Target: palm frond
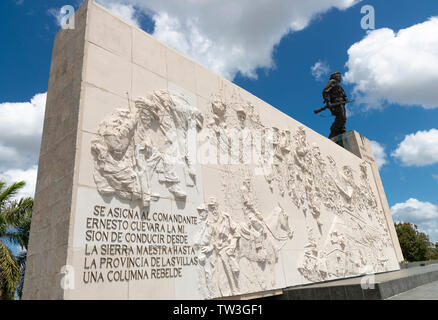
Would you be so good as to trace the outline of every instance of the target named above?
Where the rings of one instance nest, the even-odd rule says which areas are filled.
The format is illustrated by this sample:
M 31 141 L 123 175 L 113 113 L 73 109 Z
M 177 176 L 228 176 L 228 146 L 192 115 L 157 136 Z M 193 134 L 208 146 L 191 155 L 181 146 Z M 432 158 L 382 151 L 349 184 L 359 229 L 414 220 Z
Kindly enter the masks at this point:
M 1 213 L 5 218 L 7 224 L 13 227 L 17 227 L 21 225 L 24 219 L 26 219 L 31 213 L 33 206 L 33 199 L 29 197 L 27 198 L 22 198 L 18 201 L 13 201 L 3 208 L 2 213 Z
M 33 202 L 33 198 L 22 198 L 18 201 L 13 198 L 25 184 L 25 182 L 18 182 L 7 186 L 5 182 L 0 181 L 0 237 L 7 237 L 14 245 L 18 245 L 22 248 L 21 252 L 14 256 L 11 251 L 0 238 L 0 299 L 14 299 L 16 293 L 21 297 L 26 261 L 30 227 L 32 215 Z
M 1 211 L 0 214 L 0 237 L 4 237 L 6 234 L 8 226 L 5 218 L 4 215 L 1 214 Z
M 20 267 L 11 252 L 4 243 L 0 240 L 0 279 L 2 295 L 2 298 L 7 299 L 13 299 L 16 287 L 19 280 L 20 274 Z
M 5 236 L 12 244 L 17 245 L 19 245 L 23 250 L 23 248 L 27 250 L 28 243 L 29 237 L 29 230 L 27 229 L 13 229 L 13 230 L 6 233 Z
M 25 272 L 26 268 L 27 255 L 27 251 L 21 251 L 16 257 L 17 262 L 20 266 L 20 276 L 19 280 L 17 284 L 16 291 L 17 294 L 20 299 L 22 298 L 23 289 Z
M 18 201 L 14 201 L 4 210 L 0 214 L 0 236 L 4 236 L 8 237 L 11 242 L 19 245 L 27 249 L 32 214 L 33 202 L 33 198 L 23 198 Z
M 27 256 L 27 250 L 23 250 L 16 255 L 15 259 L 18 264 L 18 265 L 22 266 L 24 265 L 25 267 Z
M 2 205 L 8 200 L 9 200 L 18 193 L 18 191 L 24 187 L 26 183 L 23 181 L 19 182 L 13 183 L 11 185 L 5 188 L 4 187 L 5 184 L 3 183 L 2 187 L 0 190 L 0 206 L 4 206 Z

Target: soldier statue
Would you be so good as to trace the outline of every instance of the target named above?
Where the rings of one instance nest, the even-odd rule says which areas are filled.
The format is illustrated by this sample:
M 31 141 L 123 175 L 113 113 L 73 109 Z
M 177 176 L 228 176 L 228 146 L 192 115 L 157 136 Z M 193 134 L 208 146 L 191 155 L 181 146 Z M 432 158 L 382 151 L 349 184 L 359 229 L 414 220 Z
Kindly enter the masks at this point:
M 330 76 L 330 80 L 325 87 L 322 93 L 324 101 L 326 104 L 326 106 L 313 112 L 318 113 L 326 109 L 330 109 L 331 113 L 335 118 L 334 122 L 331 127 L 330 132 L 330 139 L 338 135 L 342 134 L 346 132 L 345 124 L 347 119 L 346 114 L 346 110 L 345 105 L 349 102 L 346 94 L 344 90 L 340 84 L 342 80 L 341 72 L 335 72 Z

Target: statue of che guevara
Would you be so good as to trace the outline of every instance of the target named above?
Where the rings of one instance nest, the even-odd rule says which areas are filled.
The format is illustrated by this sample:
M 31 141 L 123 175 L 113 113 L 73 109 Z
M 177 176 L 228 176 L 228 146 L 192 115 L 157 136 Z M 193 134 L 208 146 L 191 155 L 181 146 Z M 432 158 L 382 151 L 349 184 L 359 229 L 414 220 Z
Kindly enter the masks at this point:
M 346 114 L 346 110 L 345 106 L 349 101 L 345 92 L 341 85 L 342 77 L 340 72 L 336 72 L 331 75 L 329 80 L 322 93 L 325 105 L 327 106 L 314 111 L 314 113 L 318 113 L 326 109 L 330 109 L 332 115 L 336 117 L 330 129 L 330 133 L 329 137 L 330 139 L 338 135 L 342 134 L 346 132 L 345 124 L 347 119 Z

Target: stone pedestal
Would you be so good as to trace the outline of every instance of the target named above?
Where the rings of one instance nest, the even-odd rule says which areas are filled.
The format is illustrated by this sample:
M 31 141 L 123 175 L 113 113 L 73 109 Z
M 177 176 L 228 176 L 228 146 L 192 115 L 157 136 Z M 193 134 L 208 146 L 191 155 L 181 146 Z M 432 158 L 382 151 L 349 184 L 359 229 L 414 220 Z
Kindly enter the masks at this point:
M 399 269 L 398 245 L 393 236 L 385 198 L 378 173 L 365 153 L 359 157 L 308 128 L 234 84 L 216 75 L 90 0 L 84 3 L 75 15 L 76 30 L 61 30 L 56 37 L 53 52 L 35 199 L 23 299 L 208 299 L 243 296 L 256 297 L 288 287 Z

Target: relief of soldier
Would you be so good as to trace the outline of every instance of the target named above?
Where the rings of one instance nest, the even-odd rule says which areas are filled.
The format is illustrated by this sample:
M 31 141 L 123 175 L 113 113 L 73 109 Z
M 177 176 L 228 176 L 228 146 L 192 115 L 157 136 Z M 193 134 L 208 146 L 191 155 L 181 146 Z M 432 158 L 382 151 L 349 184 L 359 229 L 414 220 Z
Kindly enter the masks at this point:
M 193 166 L 193 160 L 188 151 L 188 130 L 199 130 L 202 125 L 202 117 L 199 111 L 188 103 L 182 95 L 161 91 L 157 91 L 144 98 L 136 99 L 134 109 L 116 109 L 110 117 L 106 119 L 100 124 L 97 137 L 92 141 L 92 153 L 94 157 L 94 179 L 101 195 L 116 196 L 124 200 L 135 201 L 139 200 L 142 207 L 148 208 L 151 201 L 167 195 L 159 193 L 158 186 L 163 185 L 176 200 L 186 200 L 187 187 L 195 186 L 196 180 L 196 172 Z

